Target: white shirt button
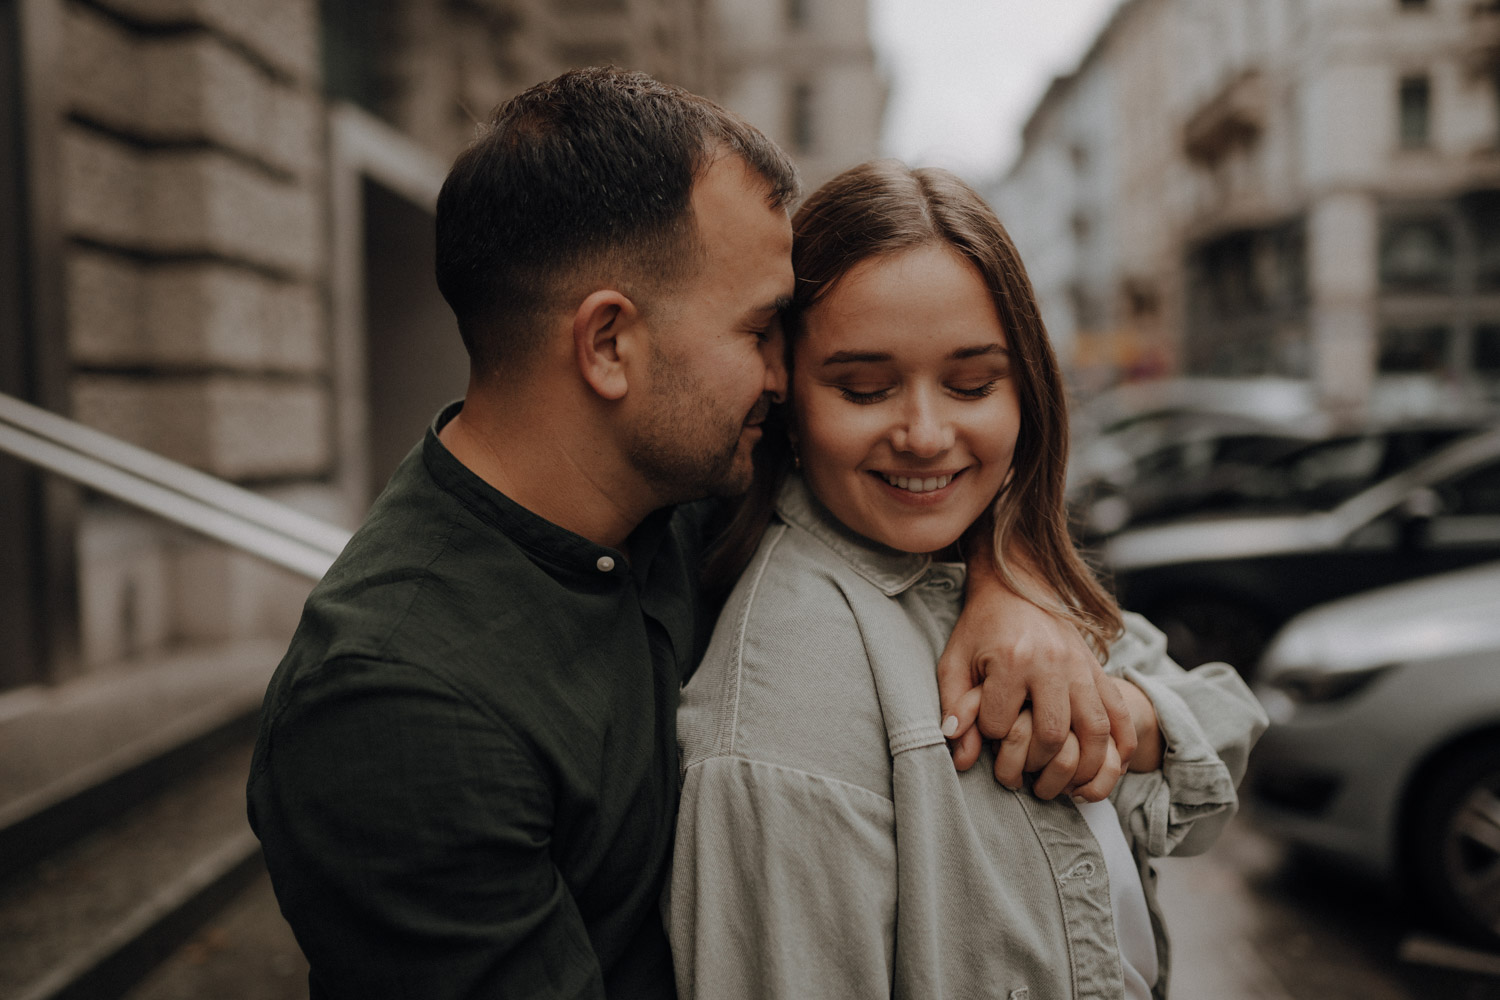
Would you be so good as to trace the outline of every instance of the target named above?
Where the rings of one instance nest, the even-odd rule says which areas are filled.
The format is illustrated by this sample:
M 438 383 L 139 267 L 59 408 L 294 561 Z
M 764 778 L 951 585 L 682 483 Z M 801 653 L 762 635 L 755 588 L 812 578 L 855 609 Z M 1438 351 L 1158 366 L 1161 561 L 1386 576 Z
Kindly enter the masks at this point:
M 606 555 L 598 558 L 596 565 L 600 572 L 608 573 L 614 569 L 615 565 L 615 560 L 610 556 Z

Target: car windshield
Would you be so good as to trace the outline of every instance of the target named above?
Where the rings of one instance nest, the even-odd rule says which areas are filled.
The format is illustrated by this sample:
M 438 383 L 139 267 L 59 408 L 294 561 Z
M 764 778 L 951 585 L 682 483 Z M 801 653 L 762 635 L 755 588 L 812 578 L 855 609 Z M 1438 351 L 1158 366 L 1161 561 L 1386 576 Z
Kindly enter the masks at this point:
M 1238 474 L 1207 506 L 1217 509 L 1255 512 L 1329 510 L 1378 482 L 1407 468 L 1464 432 L 1464 427 L 1396 430 L 1338 436 L 1296 448 L 1256 468 L 1241 467 Z

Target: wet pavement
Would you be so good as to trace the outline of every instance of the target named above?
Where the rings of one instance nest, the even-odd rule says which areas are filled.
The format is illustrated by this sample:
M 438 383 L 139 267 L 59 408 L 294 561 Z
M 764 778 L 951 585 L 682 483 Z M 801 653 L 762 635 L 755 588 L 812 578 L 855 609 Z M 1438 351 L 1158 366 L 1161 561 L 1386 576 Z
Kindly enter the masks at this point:
M 1288 857 L 1281 848 L 1240 817 L 1210 853 L 1191 859 L 1168 859 L 1158 864 L 1162 899 L 1173 944 L 1172 1000 L 1500 1000 L 1500 955 L 1455 948 L 1409 919 L 1399 904 L 1367 881 Z M 264 876 L 143 983 L 127 995 L 127 1000 L 306 1000 L 306 965 L 278 911 Z M 1402 958 L 1402 954 L 1437 956 L 1448 962 L 1488 965 L 1494 971 L 1487 975 Z
M 1414 920 L 1396 899 L 1369 880 L 1292 855 L 1238 817 L 1212 851 L 1198 858 L 1168 859 L 1158 863 L 1160 892 L 1173 945 L 1172 1000 L 1500 1000 L 1500 956 L 1451 943 Z M 1460 969 L 1488 967 L 1489 975 Z

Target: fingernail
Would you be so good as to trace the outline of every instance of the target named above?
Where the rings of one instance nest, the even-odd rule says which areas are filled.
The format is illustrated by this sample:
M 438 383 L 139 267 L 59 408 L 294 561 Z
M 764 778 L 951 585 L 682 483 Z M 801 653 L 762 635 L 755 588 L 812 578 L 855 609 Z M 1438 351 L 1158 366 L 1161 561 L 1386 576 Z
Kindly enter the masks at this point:
M 947 738 L 952 738 L 958 732 L 959 720 L 955 715 L 949 715 L 944 719 L 941 730 L 943 735 Z

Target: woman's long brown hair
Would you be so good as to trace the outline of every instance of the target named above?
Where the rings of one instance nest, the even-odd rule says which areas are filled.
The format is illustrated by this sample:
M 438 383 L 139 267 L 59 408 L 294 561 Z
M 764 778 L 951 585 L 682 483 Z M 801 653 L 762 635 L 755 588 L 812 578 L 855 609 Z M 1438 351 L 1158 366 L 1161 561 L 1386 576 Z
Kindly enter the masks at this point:
M 948 247 L 974 265 L 989 288 L 1009 347 L 1021 421 L 1010 480 L 996 498 L 991 514 L 994 559 L 1002 579 L 1016 593 L 1076 624 L 1100 656 L 1122 627 L 1119 608 L 1079 555 L 1068 532 L 1064 493 L 1068 440 L 1067 412 L 1061 374 L 1022 262 L 1002 224 L 977 192 L 952 173 L 934 168 L 911 169 L 896 161 L 882 159 L 851 168 L 825 184 L 802 204 L 793 218 L 796 292 L 784 320 L 788 357 L 802 332 L 801 318 L 860 262 L 928 246 Z M 776 494 L 786 474 L 791 452 L 786 431 L 789 407 L 782 406 L 757 450 L 755 482 L 711 555 L 705 578 L 725 590 L 748 562 L 770 518 Z M 1055 596 L 1037 593 L 1017 578 L 1005 558 L 1024 549 L 1037 575 L 1050 584 Z

